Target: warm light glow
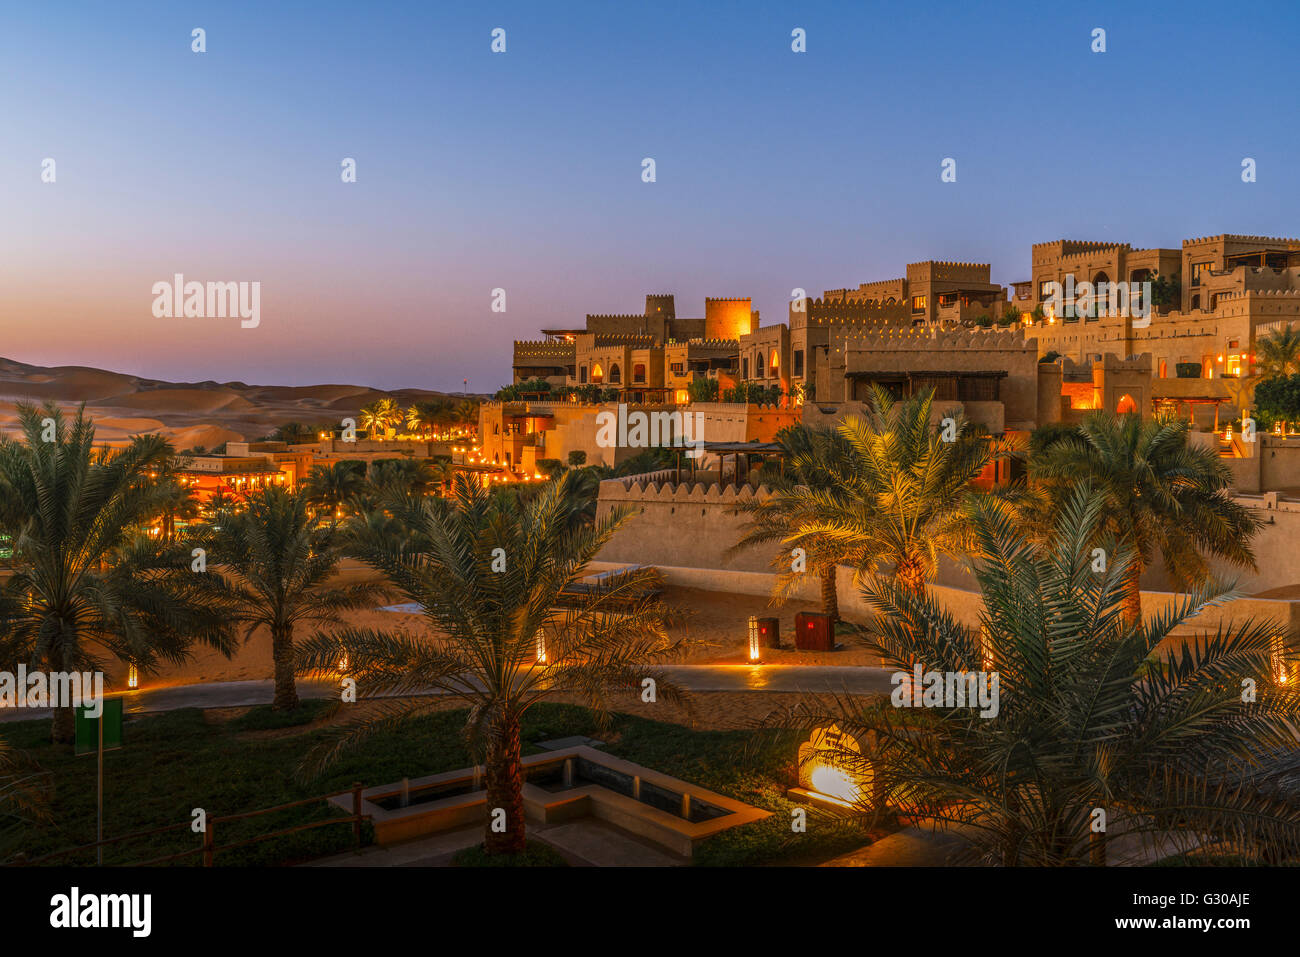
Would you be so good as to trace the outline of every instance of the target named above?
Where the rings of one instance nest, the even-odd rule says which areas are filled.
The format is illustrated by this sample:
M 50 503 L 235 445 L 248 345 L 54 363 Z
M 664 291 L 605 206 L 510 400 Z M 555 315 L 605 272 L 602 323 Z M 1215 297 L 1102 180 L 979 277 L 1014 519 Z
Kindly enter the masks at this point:
M 548 663 L 547 658 L 547 654 L 544 631 L 538 631 L 536 638 L 536 660 L 538 664 L 544 665 Z
M 127 682 L 128 688 L 138 688 L 139 682 L 139 676 L 137 666 L 133 665 L 129 665 Z
M 859 786 L 847 772 L 842 769 L 824 764 L 817 764 L 812 768 L 811 775 L 812 790 L 821 795 L 832 798 L 848 804 L 855 804 L 860 798 L 861 790 Z
M 749 637 L 748 643 L 749 647 L 749 660 L 756 663 L 760 657 L 759 630 L 756 616 L 750 616 L 748 621 Z

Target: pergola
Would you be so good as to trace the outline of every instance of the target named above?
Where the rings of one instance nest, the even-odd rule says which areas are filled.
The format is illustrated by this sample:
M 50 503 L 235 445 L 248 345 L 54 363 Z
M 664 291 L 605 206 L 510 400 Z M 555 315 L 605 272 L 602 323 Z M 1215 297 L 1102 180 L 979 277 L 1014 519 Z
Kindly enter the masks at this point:
M 1172 408 L 1177 413 L 1182 404 L 1186 404 L 1188 408 L 1188 421 L 1195 423 L 1195 406 L 1211 404 L 1214 406 L 1214 429 L 1217 433 L 1219 426 L 1219 408 L 1223 403 L 1231 401 L 1228 397 L 1214 396 L 1192 396 L 1188 397 L 1154 397 L 1152 401 L 1156 407 Z
M 753 460 L 756 456 L 764 460 L 771 458 L 782 459 L 786 450 L 779 444 L 774 442 L 751 441 L 753 442 L 704 442 L 702 446 L 704 452 L 719 457 L 719 485 L 725 487 L 730 484 L 740 486 L 741 461 L 744 461 L 744 474 L 746 483 L 753 469 Z M 727 471 L 725 465 L 727 455 L 733 458 L 732 481 L 728 483 L 726 479 Z M 677 468 L 679 478 L 681 471 L 681 454 L 683 450 L 677 450 Z M 690 459 L 692 478 L 694 478 L 696 458 Z

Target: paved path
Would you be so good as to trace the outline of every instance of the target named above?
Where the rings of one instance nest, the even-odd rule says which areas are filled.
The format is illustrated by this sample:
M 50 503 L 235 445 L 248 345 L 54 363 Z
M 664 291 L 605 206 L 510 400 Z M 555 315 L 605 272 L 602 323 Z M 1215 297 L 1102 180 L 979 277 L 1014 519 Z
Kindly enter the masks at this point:
M 889 835 L 867 846 L 825 862 L 823 867 L 875 867 L 879 866 L 930 867 L 955 866 L 954 857 L 967 848 L 968 842 L 961 834 L 959 829 L 947 829 L 937 826 L 934 821 L 927 820 Z
M 890 669 L 862 666 L 737 665 L 676 665 L 661 669 L 686 690 L 701 692 L 786 692 L 863 694 L 890 693 Z M 212 708 L 243 707 L 271 703 L 274 691 L 273 681 L 263 680 L 198 683 L 122 693 L 125 713 L 132 714 L 177 710 L 185 708 Z M 299 697 L 319 699 L 334 697 L 338 692 L 337 683 L 300 680 L 297 684 Z M 49 709 L 0 709 L 0 722 L 31 720 L 50 716 Z

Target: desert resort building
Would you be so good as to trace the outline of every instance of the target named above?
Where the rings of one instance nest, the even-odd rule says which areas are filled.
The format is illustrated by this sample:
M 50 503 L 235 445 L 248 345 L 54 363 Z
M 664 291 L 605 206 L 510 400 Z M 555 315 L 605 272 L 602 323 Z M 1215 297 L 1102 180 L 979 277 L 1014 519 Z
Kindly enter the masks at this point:
M 933 389 L 935 420 L 959 411 L 988 434 L 1022 439 L 1040 425 L 1077 421 L 1094 409 L 1151 415 L 1165 409 L 1193 422 L 1193 441 L 1218 451 L 1233 472 L 1235 491 L 1244 503 L 1269 513 L 1256 551 L 1269 557 L 1245 582 L 1248 594 L 1300 583 L 1300 553 L 1289 545 L 1300 526 L 1300 476 L 1300 437 L 1263 433 L 1244 443 L 1230 425 L 1248 406 L 1258 340 L 1300 319 L 1300 240 L 1227 234 L 1183 241 L 1180 248 L 1137 249 L 1128 244 L 1060 240 L 1032 245 L 1027 278 L 1003 286 L 992 281 L 990 264 L 932 261 L 909 264 L 900 278 L 876 280 L 791 300 L 784 322 L 764 325 L 748 297 L 706 298 L 701 316 L 679 317 L 673 294 L 647 294 L 642 311 L 622 315 L 592 314 L 570 328 L 542 328 L 541 338 L 513 343 L 513 400 L 482 402 L 475 436 L 448 442 L 391 434 L 351 440 L 334 431 L 310 445 L 247 442 L 224 457 L 197 458 L 186 467 L 196 483 L 238 487 L 273 481 L 296 482 L 314 466 L 346 459 L 436 458 L 490 481 L 537 481 L 557 464 L 619 465 L 645 451 L 644 442 L 603 440 L 601 422 L 638 413 L 673 422 L 667 435 L 700 441 L 699 456 L 680 456 L 668 472 L 608 480 L 600 486 L 600 511 L 626 506 L 637 514 L 601 557 L 691 569 L 693 578 L 723 576 L 727 588 L 749 588 L 742 576 L 770 574 L 766 557 L 729 552 L 738 535 L 737 499 L 760 493 L 749 474 L 771 455 L 779 430 L 796 423 L 829 424 L 862 410 L 874 387 L 899 397 Z M 1086 282 L 1099 292 L 1062 309 L 1059 291 Z M 985 479 L 998 484 L 1015 479 L 1013 464 L 1003 462 Z M 1132 291 L 1126 303 L 1115 302 L 1114 283 Z

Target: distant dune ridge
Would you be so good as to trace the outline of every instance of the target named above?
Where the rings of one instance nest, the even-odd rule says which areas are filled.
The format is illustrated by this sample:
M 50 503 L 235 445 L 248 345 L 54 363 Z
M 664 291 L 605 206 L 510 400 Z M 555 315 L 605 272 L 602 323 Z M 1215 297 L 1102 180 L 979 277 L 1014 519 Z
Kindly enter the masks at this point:
M 403 405 L 443 398 L 459 400 L 461 395 L 418 389 L 378 390 L 363 386 L 330 384 L 296 387 L 247 385 L 241 382 L 174 383 L 79 366 L 39 367 L 0 357 L 0 430 L 12 435 L 17 426 L 16 404 L 25 401 L 40 404 L 51 399 L 69 411 L 83 401 L 95 422 L 98 442 L 123 443 L 136 434 L 157 432 L 167 437 L 178 450 L 200 446 L 210 448 L 229 441 L 255 441 L 288 421 L 306 424 L 335 423 L 378 399 L 389 396 Z

